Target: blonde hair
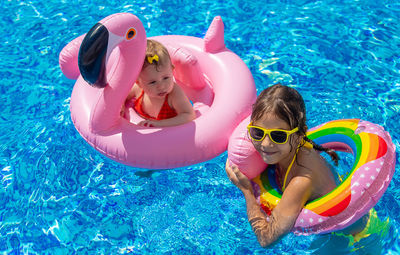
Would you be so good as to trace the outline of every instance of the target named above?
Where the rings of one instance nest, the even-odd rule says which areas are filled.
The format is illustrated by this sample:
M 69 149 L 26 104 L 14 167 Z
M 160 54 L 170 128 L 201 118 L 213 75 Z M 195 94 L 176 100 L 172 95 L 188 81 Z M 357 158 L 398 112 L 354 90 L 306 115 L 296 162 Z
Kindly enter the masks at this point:
M 159 66 L 162 66 L 166 64 L 172 64 L 169 53 L 165 46 L 164 46 L 160 43 L 154 40 L 148 39 L 147 42 L 146 54 L 142 68 L 142 70 L 146 68 L 146 67 L 150 65 L 154 65 L 157 71 Z M 151 64 L 148 59 L 152 59 L 153 58 L 153 60 Z M 154 59 L 156 55 L 158 56 L 158 60 Z

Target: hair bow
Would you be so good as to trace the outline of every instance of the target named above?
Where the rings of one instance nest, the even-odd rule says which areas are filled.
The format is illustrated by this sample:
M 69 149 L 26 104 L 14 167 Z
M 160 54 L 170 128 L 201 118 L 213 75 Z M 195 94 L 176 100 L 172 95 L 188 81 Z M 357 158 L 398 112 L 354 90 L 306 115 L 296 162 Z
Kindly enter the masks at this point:
M 149 56 L 148 55 L 147 60 L 151 65 L 153 62 L 154 61 L 158 62 L 159 60 L 159 58 L 157 54 L 155 54 L 151 57 Z

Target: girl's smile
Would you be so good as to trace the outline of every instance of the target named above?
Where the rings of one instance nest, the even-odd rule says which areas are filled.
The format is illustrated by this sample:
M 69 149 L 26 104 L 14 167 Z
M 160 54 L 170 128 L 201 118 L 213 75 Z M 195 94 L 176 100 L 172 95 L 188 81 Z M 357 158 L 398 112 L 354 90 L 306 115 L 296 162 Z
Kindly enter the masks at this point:
M 275 154 L 279 152 L 277 151 L 269 152 L 261 150 L 262 154 L 265 154 L 266 156 L 270 156 Z
M 279 162 L 285 162 L 291 160 L 296 147 L 294 138 L 298 137 L 295 133 L 289 136 L 287 143 L 281 144 L 277 144 L 272 141 L 267 134 L 264 139 L 260 141 L 253 141 L 253 145 L 260 154 L 264 161 L 268 164 L 276 164 Z M 273 114 L 265 114 L 261 119 L 254 121 L 253 125 L 267 129 L 276 129 L 291 130 L 291 127 L 283 120 L 279 118 Z

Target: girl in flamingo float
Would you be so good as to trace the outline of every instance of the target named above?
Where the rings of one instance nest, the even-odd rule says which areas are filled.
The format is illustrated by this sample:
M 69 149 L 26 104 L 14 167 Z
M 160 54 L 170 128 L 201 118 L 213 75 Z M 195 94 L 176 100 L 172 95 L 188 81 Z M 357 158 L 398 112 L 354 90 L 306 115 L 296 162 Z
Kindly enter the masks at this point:
M 125 106 L 132 107 L 138 114 L 145 119 L 137 124 L 141 126 L 156 127 L 174 126 L 186 123 L 192 120 L 196 117 L 192 106 L 189 100 L 181 88 L 174 82 L 173 73 L 173 66 L 167 49 L 159 42 L 152 40 L 147 40 L 147 47 L 143 67 L 135 84 L 132 88 L 126 100 Z M 124 114 L 124 106 L 121 114 Z
M 251 112 L 251 105 L 257 96 L 253 77 L 245 63 L 233 52 L 226 48 L 224 40 L 224 26 L 221 17 L 215 17 L 203 38 L 178 35 L 163 35 L 147 38 L 142 22 L 132 13 L 116 13 L 102 19 L 87 32 L 67 44 L 60 53 L 60 67 L 66 77 L 76 80 L 71 96 L 70 106 L 71 118 L 78 132 L 95 149 L 113 160 L 127 165 L 141 168 L 164 169 L 187 166 L 208 160 L 226 151 L 229 138 L 234 129 Z M 156 76 L 161 75 L 164 67 L 167 71 L 165 76 L 157 77 L 152 81 L 170 80 L 161 84 L 155 97 L 144 82 L 147 72 L 153 72 Z M 169 57 L 161 51 L 147 53 L 147 39 L 161 43 L 168 51 Z M 136 98 L 136 110 L 126 106 L 121 117 L 121 111 L 127 98 Z M 170 79 L 173 63 L 174 82 Z M 210 128 L 211 122 L 216 124 Z

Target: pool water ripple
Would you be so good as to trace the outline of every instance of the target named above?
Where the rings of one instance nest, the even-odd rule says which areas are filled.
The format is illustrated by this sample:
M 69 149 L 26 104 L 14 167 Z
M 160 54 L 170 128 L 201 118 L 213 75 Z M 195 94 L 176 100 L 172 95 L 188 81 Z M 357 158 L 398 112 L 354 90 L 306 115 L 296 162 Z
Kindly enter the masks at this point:
M 398 168 L 388 189 L 375 208 L 383 221 L 389 219 L 390 225 L 382 238 L 374 235 L 351 247 L 347 247 L 343 240 L 329 236 L 296 236 L 290 234 L 269 250 L 261 249 L 247 221 L 244 200 L 239 190 L 230 183 L 226 176 L 224 167 L 226 152 L 207 162 L 186 167 L 160 171 L 134 168 L 121 165 L 99 154 L 80 137 L 70 120 L 69 101 L 74 82 L 63 76 L 58 65 L 58 54 L 69 41 L 84 33 L 102 18 L 116 12 L 132 12 L 141 19 L 149 36 L 165 34 L 178 34 L 203 37 L 214 16 L 221 15 L 225 25 L 225 42 L 227 47 L 239 55 L 248 66 L 254 77 L 258 93 L 272 84 L 279 82 L 295 87 L 302 93 L 306 103 L 309 128 L 333 119 L 348 118 L 360 118 L 382 125 L 391 134 L 394 144 L 399 148 L 400 88 L 400 21 L 400 4 L 395 1 L 356 0 L 324 1 L 303 0 L 297 1 L 188 1 L 182 0 L 104 1 L 96 0 L 87 2 L 77 1 L 51 0 L 46 2 L 6 1 L 2 3 L 0 49 L 0 112 L 0 252 L 18 254 L 209 254 L 318 254 L 330 249 L 333 242 L 340 243 L 335 248 L 345 254 L 362 254 L 367 251 L 395 254 L 400 252 L 398 233 L 400 226 L 399 210 L 400 182 Z M 343 160 L 344 168 L 352 163 Z

